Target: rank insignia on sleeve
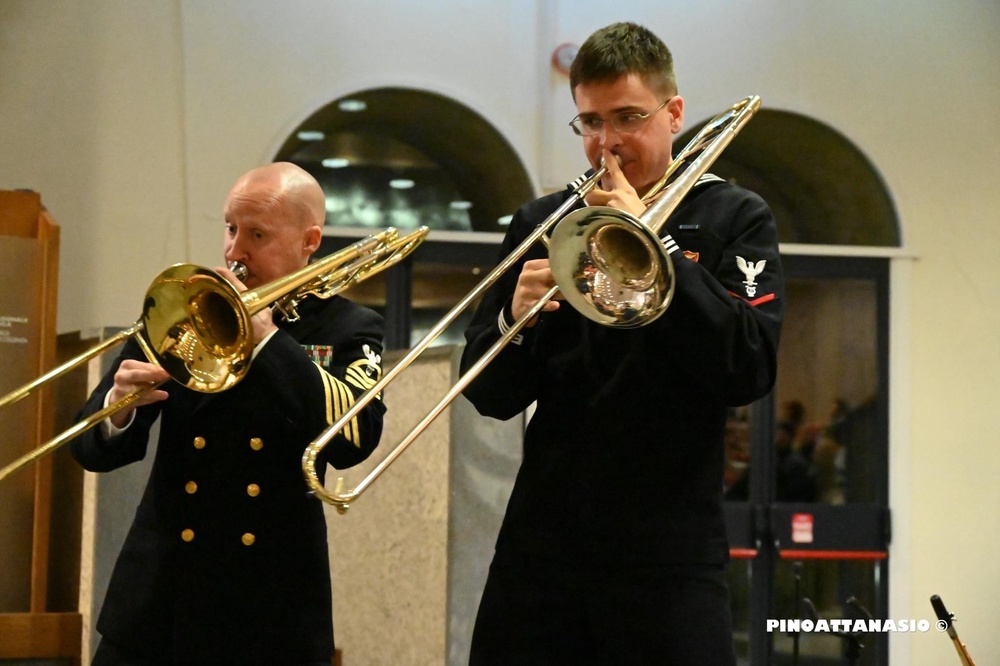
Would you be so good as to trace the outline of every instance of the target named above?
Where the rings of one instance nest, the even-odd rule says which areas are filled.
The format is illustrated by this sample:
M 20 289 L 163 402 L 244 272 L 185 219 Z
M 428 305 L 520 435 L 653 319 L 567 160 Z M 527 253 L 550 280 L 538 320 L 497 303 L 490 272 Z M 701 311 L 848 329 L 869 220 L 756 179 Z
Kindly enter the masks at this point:
M 362 390 L 367 390 L 373 387 L 381 378 L 381 356 L 374 351 L 368 344 L 364 344 L 362 350 L 364 357 L 353 362 L 347 367 L 344 380 Z
M 313 362 L 322 367 L 329 368 L 332 361 L 333 351 L 333 347 L 326 345 L 302 345 L 303 350 L 308 354 Z
M 763 271 L 766 264 L 766 260 L 761 260 L 755 263 L 746 261 L 743 257 L 737 256 L 736 261 L 740 270 L 747 278 L 743 283 L 746 289 L 746 294 L 748 298 L 752 298 L 756 296 L 757 283 L 755 281 L 756 276 Z
M 370 377 L 374 375 L 380 371 L 381 356 L 373 351 L 368 344 L 364 344 L 362 350 L 366 358 L 367 362 L 365 370 L 365 374 Z

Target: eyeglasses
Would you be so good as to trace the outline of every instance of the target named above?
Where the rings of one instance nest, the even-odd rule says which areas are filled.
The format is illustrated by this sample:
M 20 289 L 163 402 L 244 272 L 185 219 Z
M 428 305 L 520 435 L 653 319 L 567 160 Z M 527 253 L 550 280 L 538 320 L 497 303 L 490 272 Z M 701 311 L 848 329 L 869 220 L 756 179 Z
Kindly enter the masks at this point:
M 670 97 L 653 110 L 649 112 L 624 111 L 611 116 L 610 124 L 618 133 L 625 134 L 637 132 L 645 125 L 647 121 L 674 98 Z M 595 115 L 579 115 L 568 123 L 576 135 L 583 136 L 593 136 L 598 134 L 603 130 L 606 121 Z

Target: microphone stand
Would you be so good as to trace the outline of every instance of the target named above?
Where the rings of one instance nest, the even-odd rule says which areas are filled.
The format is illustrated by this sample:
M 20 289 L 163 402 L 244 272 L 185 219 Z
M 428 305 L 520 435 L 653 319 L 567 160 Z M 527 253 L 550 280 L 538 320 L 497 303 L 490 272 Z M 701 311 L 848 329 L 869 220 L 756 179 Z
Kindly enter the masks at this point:
M 815 623 L 819 621 L 819 614 L 813 602 L 807 597 L 802 596 L 799 600 L 800 606 L 804 607 L 806 617 L 803 619 L 808 619 Z M 793 636 L 793 666 L 798 666 L 799 652 L 799 631 L 790 632 Z
M 861 641 L 862 632 L 832 632 L 847 642 L 846 656 L 849 664 L 853 665 L 858 663 L 864 645 Z M 874 619 L 870 612 L 852 595 L 845 602 L 854 609 L 868 621 L 873 621 Z
M 803 602 L 808 602 L 812 607 L 812 602 L 805 598 L 800 597 L 801 586 L 802 562 L 795 562 L 793 566 L 794 568 L 794 585 L 796 604 L 796 616 L 799 616 Z M 799 662 L 799 650 L 800 632 L 797 628 L 795 631 L 788 632 L 791 636 L 793 640 L 793 645 L 792 666 L 798 666 Z
M 843 632 L 835 631 L 831 634 L 846 640 L 847 646 L 845 652 L 849 665 L 854 666 L 859 662 L 864 645 L 861 640 L 864 632 Z M 800 562 L 795 564 L 795 591 L 798 607 L 797 611 L 805 610 L 805 619 L 811 619 L 814 623 L 819 621 L 819 614 L 813 602 L 806 596 L 799 597 L 802 567 Z M 874 621 L 874 617 L 853 595 L 846 600 L 847 605 L 853 608 L 868 621 Z M 788 631 L 793 640 L 792 666 L 799 666 L 799 647 L 800 631 Z M 976 666 L 972 663 L 967 664 L 963 663 L 963 666 Z

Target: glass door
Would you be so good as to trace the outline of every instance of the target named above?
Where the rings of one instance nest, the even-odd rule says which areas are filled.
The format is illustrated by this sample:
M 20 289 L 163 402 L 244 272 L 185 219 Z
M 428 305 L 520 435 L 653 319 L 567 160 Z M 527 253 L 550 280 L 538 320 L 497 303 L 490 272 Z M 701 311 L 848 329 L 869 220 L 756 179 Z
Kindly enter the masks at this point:
M 735 639 L 741 664 L 887 664 L 886 635 L 796 631 L 794 620 L 848 620 L 887 617 L 887 546 L 890 536 L 887 477 L 888 443 L 888 259 L 792 256 L 783 258 L 786 271 L 786 312 L 779 354 L 779 375 L 773 394 L 752 406 L 732 410 L 727 428 L 725 490 L 732 559 L 728 576 L 733 597 Z

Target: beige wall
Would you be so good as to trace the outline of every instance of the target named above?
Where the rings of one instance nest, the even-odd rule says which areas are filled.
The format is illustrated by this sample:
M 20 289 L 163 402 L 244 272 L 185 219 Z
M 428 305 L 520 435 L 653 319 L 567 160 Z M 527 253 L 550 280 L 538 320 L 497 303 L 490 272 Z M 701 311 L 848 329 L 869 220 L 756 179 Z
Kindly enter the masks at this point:
M 390 664 L 425 665 L 444 664 L 446 659 L 449 424 L 447 412 L 433 422 L 413 444 L 342 514 L 327 506 L 327 517 L 334 596 L 335 639 L 346 663 L 354 666 Z M 451 385 L 451 348 L 430 350 L 398 377 L 384 396 L 388 410 L 381 446 L 371 460 L 344 473 L 344 492 L 352 491 L 437 403 Z M 337 476 L 332 469 L 327 472 L 327 488 L 335 489 Z M 399 354 L 387 354 L 386 371 L 395 363 Z
M 142 295 L 157 271 L 187 256 L 183 171 L 184 145 L 180 114 L 182 108 L 178 13 L 175 3 L 147 2 L 76 2 L 3 0 L 0 11 L 0 187 L 36 189 L 62 229 L 58 323 L 60 331 L 131 322 L 138 316 Z
M 550 52 L 561 41 L 581 41 L 591 30 L 615 19 L 634 19 L 651 25 L 673 48 L 691 123 L 754 91 L 767 105 L 811 116 L 839 130 L 872 160 L 896 203 L 910 260 L 898 260 L 893 277 L 892 491 L 895 533 L 891 593 L 893 618 L 931 618 L 928 596 L 937 592 L 960 618 L 960 632 L 980 662 L 1000 659 L 1000 634 L 994 631 L 992 590 L 1000 586 L 1000 564 L 995 554 L 1000 486 L 993 479 L 1000 455 L 989 415 L 997 412 L 1000 369 L 1000 313 L 990 296 L 1000 274 L 993 256 L 1000 244 L 1000 188 L 996 187 L 1000 110 L 1000 8 L 994 0 L 797 2 L 720 0 L 685 3 L 634 2 L 622 9 L 608 3 L 523 0 L 412 2 L 217 0 L 1 0 L 0 5 L 0 188 L 36 188 L 63 228 L 59 330 L 130 323 L 138 314 L 142 294 L 155 273 L 174 261 L 219 262 L 220 203 L 237 174 L 270 158 L 286 132 L 327 100 L 359 88 L 392 85 L 420 87 L 450 96 L 486 117 L 508 138 L 541 190 L 576 175 L 585 166 L 563 124 L 572 114 L 565 83 L 548 68 Z M 936 664 L 954 660 L 948 640 L 932 634 L 893 636 L 893 663 Z

